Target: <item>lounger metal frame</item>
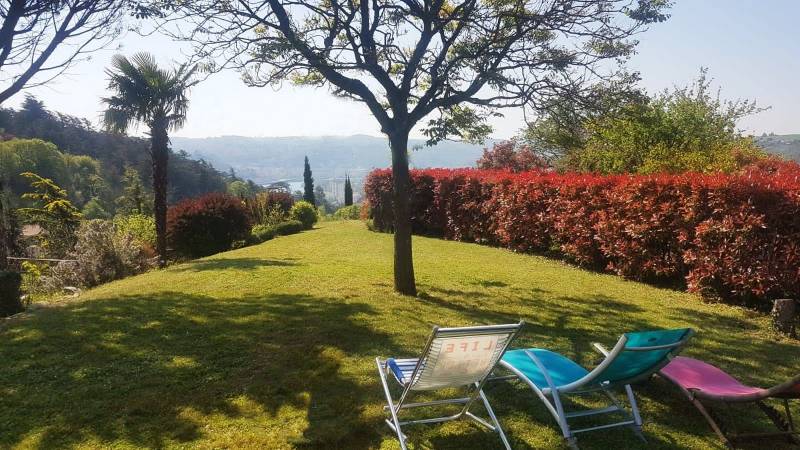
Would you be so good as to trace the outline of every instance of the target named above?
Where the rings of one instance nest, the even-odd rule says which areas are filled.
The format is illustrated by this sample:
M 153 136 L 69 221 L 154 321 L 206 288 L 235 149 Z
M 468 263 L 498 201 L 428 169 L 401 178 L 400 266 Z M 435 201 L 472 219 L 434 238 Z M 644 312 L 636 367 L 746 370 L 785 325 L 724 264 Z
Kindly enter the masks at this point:
M 626 347 L 628 337 L 624 334 L 610 351 L 597 342 L 592 344 L 595 349 L 605 356 L 604 361 L 583 377 L 571 383 L 559 387 L 555 385 L 546 367 L 533 352 L 525 349 L 525 354 L 536 364 L 546 380 L 548 387 L 541 389 L 523 373 L 504 361 L 499 364 L 510 371 L 515 375 L 493 377 L 491 381 L 500 380 L 519 379 L 526 383 L 544 403 L 547 409 L 556 420 L 569 447 L 574 449 L 578 448 L 576 434 L 615 427 L 630 426 L 636 435 L 645 442 L 647 441 L 641 429 L 643 423 L 633 391 L 630 384 L 649 378 L 668 363 L 686 344 L 694 332 L 690 330 L 679 342 L 665 345 L 634 347 Z M 662 362 L 646 372 L 630 378 L 609 383 L 596 381 L 620 354 L 627 351 L 642 352 L 658 350 L 671 349 Z M 600 392 L 612 402 L 608 407 L 585 410 L 567 411 L 562 400 L 563 395 L 583 395 Z M 572 428 L 569 423 L 570 418 L 620 413 L 626 416 L 623 421 L 583 428 Z M 630 413 L 622 404 L 612 390 L 621 386 L 624 390 L 630 405 Z
M 509 442 L 483 390 L 485 383 L 509 346 L 522 327 L 523 322 L 512 324 L 451 328 L 434 328 L 408 382 L 404 383 L 395 377 L 403 390 L 398 400 L 393 399 L 387 378 L 388 369 L 386 360 L 376 357 L 376 363 L 387 402 L 383 411 L 389 411 L 390 417 L 384 420 L 397 435 L 402 449 L 406 450 L 407 437 L 401 428 L 406 425 L 438 423 L 462 419 L 467 419 L 498 434 L 506 449 L 511 449 Z M 485 336 L 487 335 L 505 335 L 505 340 L 480 378 L 468 384 L 458 384 L 450 386 L 442 386 L 440 389 L 464 387 L 464 397 L 412 403 L 407 401 L 415 386 L 421 384 L 426 365 L 435 363 L 435 355 L 431 355 L 432 344 L 439 338 Z M 458 413 L 446 416 L 411 420 L 399 420 L 401 411 L 416 408 L 446 405 L 463 405 Z M 470 408 L 480 399 L 489 417 L 488 421 L 471 413 Z

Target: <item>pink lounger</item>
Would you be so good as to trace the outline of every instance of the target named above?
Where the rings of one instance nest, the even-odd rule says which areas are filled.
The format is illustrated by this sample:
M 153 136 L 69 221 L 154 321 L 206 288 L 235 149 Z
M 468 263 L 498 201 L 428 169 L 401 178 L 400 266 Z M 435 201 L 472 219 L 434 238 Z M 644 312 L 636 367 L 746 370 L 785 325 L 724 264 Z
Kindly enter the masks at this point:
M 733 448 L 737 439 L 773 436 L 785 436 L 800 445 L 799 435 L 792 418 L 789 406 L 789 399 L 800 399 L 800 374 L 788 381 L 768 389 L 759 388 L 745 385 L 719 368 L 705 362 L 686 357 L 676 357 L 660 371 L 660 375 L 672 382 L 679 388 L 702 414 L 715 432 L 727 446 Z M 725 403 L 755 403 L 777 427 L 779 431 L 766 433 L 733 434 L 724 432 L 709 406 L 701 401 Z M 764 401 L 771 398 L 781 399 L 785 410 L 785 416 Z

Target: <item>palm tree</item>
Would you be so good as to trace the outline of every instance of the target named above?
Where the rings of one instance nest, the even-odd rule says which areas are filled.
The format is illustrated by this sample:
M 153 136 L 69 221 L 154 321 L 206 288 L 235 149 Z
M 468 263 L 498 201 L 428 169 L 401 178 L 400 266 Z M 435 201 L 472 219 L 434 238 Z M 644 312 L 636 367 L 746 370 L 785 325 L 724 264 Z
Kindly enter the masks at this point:
M 166 221 L 167 169 L 169 154 L 169 142 L 168 131 L 180 129 L 185 121 L 189 101 L 187 95 L 189 88 L 198 83 L 194 76 L 197 66 L 182 65 L 173 69 L 160 69 L 151 53 L 137 53 L 130 58 L 120 55 L 115 55 L 112 61 L 112 67 L 106 71 L 109 78 L 108 88 L 113 92 L 113 96 L 102 99 L 107 107 L 104 116 L 104 123 L 107 129 L 114 132 L 125 133 L 129 127 L 143 124 L 149 128 L 150 150 L 153 173 L 154 211 L 157 239 L 157 250 L 161 267 L 166 263 Z

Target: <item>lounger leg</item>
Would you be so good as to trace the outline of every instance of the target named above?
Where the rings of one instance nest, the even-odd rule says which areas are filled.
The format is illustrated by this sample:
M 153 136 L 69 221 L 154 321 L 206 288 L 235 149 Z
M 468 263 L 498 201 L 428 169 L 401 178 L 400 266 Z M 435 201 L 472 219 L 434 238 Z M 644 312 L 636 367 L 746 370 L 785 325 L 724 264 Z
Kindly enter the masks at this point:
M 641 418 L 636 399 L 632 389 L 629 385 L 625 385 L 625 390 L 629 400 L 631 411 L 635 424 L 633 428 L 634 432 L 643 442 L 647 443 L 647 440 L 642 430 L 642 426 L 643 422 Z
M 384 391 L 394 427 L 394 430 L 398 437 L 400 444 L 402 450 L 407 450 L 404 433 L 403 435 L 401 427 L 398 417 L 396 409 L 392 399 L 389 387 L 387 382 L 383 365 L 381 359 L 376 357 L 376 362 L 379 374 Z
M 796 444 L 800 443 L 797 435 L 791 433 L 796 433 L 790 409 L 788 399 L 783 399 L 783 404 L 786 416 L 787 417 L 782 416 L 779 410 L 762 401 L 756 401 L 757 405 L 781 432 L 787 433 L 786 436 L 789 441 Z
M 491 407 L 485 394 L 482 389 L 478 392 L 483 402 L 485 408 L 490 418 L 504 445 L 507 450 L 511 450 L 511 447 L 503 430 Z
M 789 401 L 788 399 L 783 399 L 784 407 L 786 413 L 787 419 L 789 426 L 789 430 L 793 433 L 797 433 L 791 412 Z M 800 437 L 796 434 L 790 434 L 789 439 L 794 443 L 800 445 Z
M 734 448 L 733 444 L 724 433 L 720 427 L 703 405 L 698 399 L 692 398 L 692 403 L 700 412 L 705 418 L 713 430 L 728 448 Z

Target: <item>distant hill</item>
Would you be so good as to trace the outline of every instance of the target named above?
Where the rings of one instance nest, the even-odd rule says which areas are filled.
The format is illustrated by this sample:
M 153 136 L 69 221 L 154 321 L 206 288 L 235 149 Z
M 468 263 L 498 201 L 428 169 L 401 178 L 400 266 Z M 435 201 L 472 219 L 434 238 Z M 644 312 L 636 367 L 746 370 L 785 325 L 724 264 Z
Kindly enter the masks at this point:
M 384 138 L 362 135 L 343 137 L 253 137 L 227 136 L 208 138 L 171 138 L 174 150 L 184 150 L 195 158 L 202 158 L 223 170 L 232 167 L 238 175 L 263 184 L 279 180 L 302 180 L 303 156 L 308 155 L 315 180 L 322 181 L 343 177 L 347 172 L 354 179 L 363 178 L 371 169 L 389 166 L 391 161 L 388 141 Z M 411 140 L 412 148 L 421 147 L 411 152 L 411 163 L 413 167 L 462 167 L 473 166 L 482 153 L 483 146 L 473 145 L 457 142 L 443 142 L 434 147 L 424 147 L 423 140 Z
M 755 137 L 755 143 L 768 152 L 796 161 L 800 162 L 800 134 L 793 134 L 781 135 L 770 134 Z

